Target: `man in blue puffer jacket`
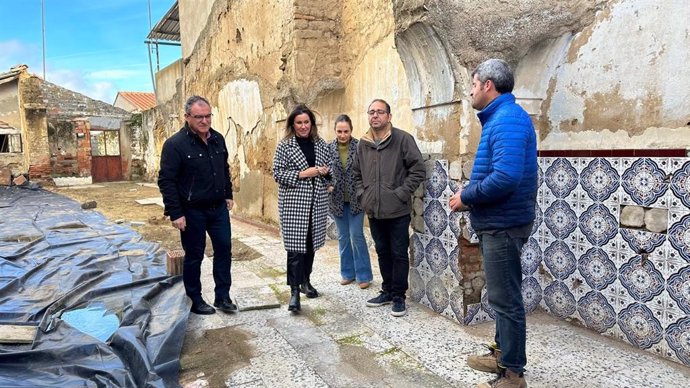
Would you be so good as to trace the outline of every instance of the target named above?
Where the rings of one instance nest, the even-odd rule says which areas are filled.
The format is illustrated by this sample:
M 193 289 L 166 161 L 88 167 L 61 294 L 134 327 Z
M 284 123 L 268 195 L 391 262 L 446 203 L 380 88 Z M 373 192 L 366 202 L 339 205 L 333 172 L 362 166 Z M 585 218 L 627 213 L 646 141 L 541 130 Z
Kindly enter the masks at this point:
M 516 102 L 513 94 L 514 78 L 510 66 L 503 60 L 489 59 L 478 66 L 472 73 L 472 106 L 476 109 L 483 128 L 469 184 L 466 188 L 456 193 L 450 200 L 451 210 L 469 210 L 471 223 L 478 236 L 485 269 L 488 302 L 496 314 L 495 344 L 489 346 L 490 354 L 483 356 L 470 356 L 467 361 L 469 366 L 475 369 L 499 374 L 498 380 L 494 381 L 492 387 L 526 387 L 523 372 L 526 361 L 526 334 L 525 313 L 521 290 L 522 275 L 520 258 L 522 248 L 530 234 L 535 216 L 535 209 L 538 173 L 535 131 L 529 116 Z

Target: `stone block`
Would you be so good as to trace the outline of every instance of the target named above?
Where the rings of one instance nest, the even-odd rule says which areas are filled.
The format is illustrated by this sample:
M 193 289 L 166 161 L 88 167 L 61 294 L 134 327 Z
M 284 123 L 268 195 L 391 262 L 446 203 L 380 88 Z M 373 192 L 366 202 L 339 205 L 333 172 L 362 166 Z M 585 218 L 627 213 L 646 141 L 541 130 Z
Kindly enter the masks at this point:
M 449 177 L 454 180 L 461 180 L 462 178 L 463 173 L 462 168 L 462 163 L 459 161 L 454 161 L 449 164 Z
M 424 211 L 424 202 L 421 198 L 415 197 L 414 200 L 413 208 L 415 215 L 423 215 Z
M 626 227 L 640 227 L 644 226 L 645 222 L 645 213 L 644 208 L 637 206 L 626 206 L 621 209 L 620 224 Z
M 474 160 L 469 160 L 465 162 L 462 167 L 463 175 L 464 179 L 470 179 L 471 173 L 473 168 Z
M 81 206 L 82 209 L 92 209 L 97 207 L 97 202 L 95 201 L 89 201 L 82 203 Z
M 15 185 L 20 186 L 24 185 L 27 181 L 26 177 L 23 176 L 25 175 L 20 175 L 16 177 L 15 177 L 13 181 L 12 181 Z
M 414 230 L 419 233 L 424 233 L 424 221 L 423 216 L 419 215 L 414 217 L 413 221 L 413 225 L 412 225 Z
M 661 233 L 666 231 L 668 227 L 668 209 L 659 209 L 655 208 L 646 210 L 644 214 L 644 223 L 647 230 L 657 233 Z
M 2 167 L 4 168 L 0 168 L 0 185 L 10 186 L 12 182 L 11 175 L 11 170 L 6 167 Z

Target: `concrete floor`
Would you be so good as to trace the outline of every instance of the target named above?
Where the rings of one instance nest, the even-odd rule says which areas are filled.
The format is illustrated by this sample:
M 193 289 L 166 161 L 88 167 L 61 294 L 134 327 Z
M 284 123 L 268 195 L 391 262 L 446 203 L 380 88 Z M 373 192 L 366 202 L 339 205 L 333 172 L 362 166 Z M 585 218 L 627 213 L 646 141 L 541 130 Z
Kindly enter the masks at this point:
M 467 327 L 440 316 L 424 306 L 408 302 L 408 314 L 398 319 L 390 315 L 390 306 L 367 308 L 364 301 L 378 293 L 381 284 L 375 254 L 372 250 L 375 281 L 368 290 L 360 290 L 356 284 L 340 286 L 337 244 L 334 240 L 317 252 L 312 282 L 322 296 L 315 299 L 302 298 L 302 314 L 292 316 L 285 308 L 290 289 L 285 284 L 285 255 L 280 238 L 275 232 L 233 218 L 232 236 L 261 253 L 262 257 L 249 261 L 234 261 L 232 296 L 241 308 L 281 301 L 280 308 L 252 310 L 229 315 L 221 313 L 209 316 L 190 315 L 187 336 L 195 339 L 206 330 L 229 327 L 247 334 L 252 356 L 247 365 L 228 371 L 226 386 L 238 387 L 473 387 L 478 383 L 492 379 L 493 375 L 474 371 L 465 365 L 467 355 L 483 353 L 483 345 L 493 338 L 493 323 Z M 690 368 L 671 362 L 596 333 L 570 324 L 538 311 L 528 317 L 527 364 L 525 376 L 529 387 L 690 387 Z M 210 260 L 204 260 L 202 279 L 206 301 L 214 300 Z M 202 387 L 210 385 L 199 375 L 196 381 L 184 383 L 186 387 Z

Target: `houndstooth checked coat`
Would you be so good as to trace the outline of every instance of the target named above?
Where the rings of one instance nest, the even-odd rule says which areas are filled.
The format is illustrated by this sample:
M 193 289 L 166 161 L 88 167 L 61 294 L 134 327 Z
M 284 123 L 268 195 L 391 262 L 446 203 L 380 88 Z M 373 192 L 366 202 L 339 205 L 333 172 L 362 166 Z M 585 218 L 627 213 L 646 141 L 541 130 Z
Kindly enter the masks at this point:
M 309 166 L 294 136 L 279 142 L 274 157 L 272 170 L 274 179 L 279 184 L 278 199 L 278 206 L 281 228 L 285 251 L 306 253 L 306 243 L 309 219 L 311 212 L 314 252 L 325 244 L 328 202 L 327 186 L 329 182 L 326 178 L 320 176 L 308 179 L 298 179 L 299 171 L 306 170 Z M 318 139 L 315 144 L 316 166 L 330 165 L 328 146 L 324 140 Z

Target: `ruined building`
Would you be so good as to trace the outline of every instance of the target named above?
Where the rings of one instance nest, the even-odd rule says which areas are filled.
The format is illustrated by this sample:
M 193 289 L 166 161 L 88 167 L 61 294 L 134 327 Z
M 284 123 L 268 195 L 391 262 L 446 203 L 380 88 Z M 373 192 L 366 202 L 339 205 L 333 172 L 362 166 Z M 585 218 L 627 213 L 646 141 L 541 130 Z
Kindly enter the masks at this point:
M 122 180 L 130 178 L 131 153 L 130 140 L 132 133 L 130 122 L 132 115 L 124 110 L 53 84 L 29 73 L 26 66 L 18 66 L 0 75 L 0 169 L 7 170 L 13 175 L 26 174 L 33 180 L 69 184 Z
M 416 194 L 412 245 L 411 298 L 464 325 L 492 319 L 493 312 L 482 300 L 483 277 L 479 252 L 470 226 L 463 214 L 450 214 L 446 199 L 469 176 L 481 129 L 469 100 L 469 73 L 480 61 L 493 56 L 508 60 L 516 70 L 516 99 L 533 117 L 539 140 L 541 181 L 537 224 L 523 255 L 523 292 L 528 310 L 540 307 L 561 318 L 575 320 L 600 333 L 620 339 L 683 364 L 690 365 L 690 176 L 690 65 L 690 35 L 687 28 L 690 7 L 679 1 L 592 0 L 460 1 L 439 0 L 305 1 L 179 0 L 152 32 L 154 38 L 181 41 L 182 59 L 156 74 L 158 108 L 144 113 L 143 130 L 150 142 L 144 156 L 148 176 L 155 178 L 162 141 L 183 125 L 183 101 L 191 94 L 205 95 L 214 105 L 213 127 L 225 135 L 234 179 L 236 211 L 248 217 L 276 222 L 277 216 L 276 186 L 268 170 L 287 115 L 295 103 L 304 102 L 317 111 L 320 133 L 328 140 L 334 139 L 332 125 L 337 114 L 348 113 L 354 120 L 354 136 L 360 136 L 367 128 L 365 111 L 372 98 L 384 98 L 392 105 L 393 124 L 410 132 L 428 158 L 427 180 Z

